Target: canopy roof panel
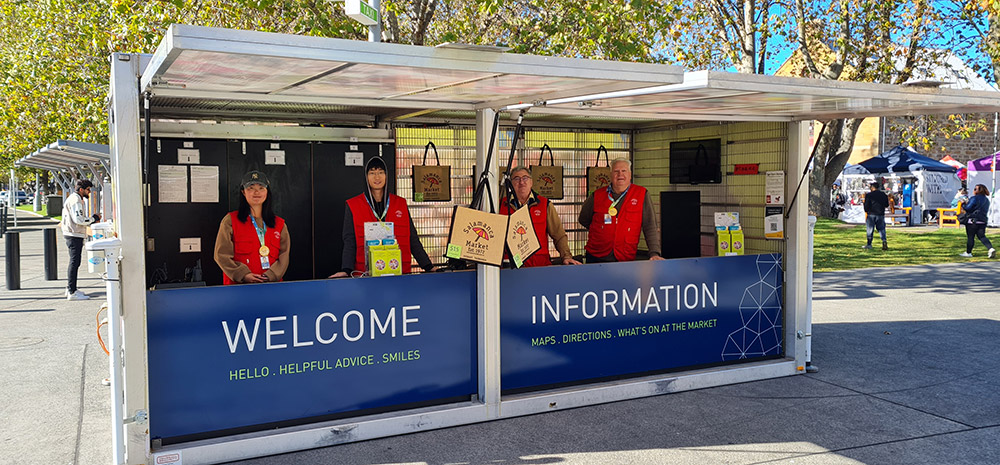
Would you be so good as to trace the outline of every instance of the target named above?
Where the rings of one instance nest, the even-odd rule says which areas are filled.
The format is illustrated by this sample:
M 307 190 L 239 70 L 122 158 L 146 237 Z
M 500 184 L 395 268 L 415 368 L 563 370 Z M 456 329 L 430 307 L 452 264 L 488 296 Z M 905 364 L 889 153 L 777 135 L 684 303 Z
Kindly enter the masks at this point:
M 620 124 L 624 118 L 639 124 L 668 120 L 786 121 L 856 117 L 953 113 L 1000 112 L 1000 94 L 994 92 L 928 88 L 704 71 L 683 73 L 677 66 L 526 55 L 457 48 L 427 47 L 176 25 L 169 29 L 142 76 L 141 88 L 152 93 L 154 110 L 166 109 L 171 116 L 205 115 L 224 106 L 228 111 L 219 118 L 261 118 L 261 112 L 279 119 L 315 121 L 346 114 L 366 114 L 388 121 L 416 113 L 433 118 L 436 113 L 470 112 L 482 108 L 513 110 L 529 108 L 535 118 L 566 121 L 576 118 Z
M 435 109 L 447 102 L 447 109 L 474 109 L 480 105 L 493 105 L 540 100 L 564 95 L 630 89 L 681 82 L 683 70 L 674 66 L 537 56 L 451 48 L 427 47 L 177 25 L 172 25 L 143 74 L 141 85 L 158 97 L 239 96 L 245 99 L 252 94 L 258 100 L 313 102 L 318 98 L 328 103 L 343 102 L 382 107 Z
M 54 171 L 58 171 L 97 165 L 106 165 L 110 159 L 110 150 L 108 145 L 66 140 L 58 140 L 16 161 L 15 165 Z

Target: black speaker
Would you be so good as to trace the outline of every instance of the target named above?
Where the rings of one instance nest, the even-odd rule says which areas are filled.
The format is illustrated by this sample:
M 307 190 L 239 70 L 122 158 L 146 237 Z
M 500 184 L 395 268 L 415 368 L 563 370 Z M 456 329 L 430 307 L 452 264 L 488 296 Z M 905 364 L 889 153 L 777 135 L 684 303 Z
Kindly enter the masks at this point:
M 665 191 L 660 193 L 661 243 L 662 257 L 669 258 L 701 257 L 701 208 L 699 191 Z

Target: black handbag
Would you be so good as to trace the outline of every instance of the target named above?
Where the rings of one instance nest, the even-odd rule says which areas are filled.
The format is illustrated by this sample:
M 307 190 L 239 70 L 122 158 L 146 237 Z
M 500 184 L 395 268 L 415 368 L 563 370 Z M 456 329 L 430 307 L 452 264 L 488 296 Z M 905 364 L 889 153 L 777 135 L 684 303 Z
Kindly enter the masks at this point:
M 961 224 L 966 223 L 970 223 L 969 219 L 970 220 L 972 219 L 971 214 L 967 211 L 963 209 L 957 216 L 957 221 Z
M 699 144 L 696 151 L 694 163 L 688 167 L 689 182 L 692 184 L 707 183 L 721 183 L 721 176 L 720 165 L 717 163 L 712 163 L 709 159 L 708 152 L 703 144 Z

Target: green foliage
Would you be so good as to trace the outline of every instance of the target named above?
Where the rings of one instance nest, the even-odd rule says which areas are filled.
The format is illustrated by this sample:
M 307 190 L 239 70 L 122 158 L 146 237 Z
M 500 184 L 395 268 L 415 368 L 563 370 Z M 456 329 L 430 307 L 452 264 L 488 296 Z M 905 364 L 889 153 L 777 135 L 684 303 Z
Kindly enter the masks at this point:
M 963 258 L 958 255 L 965 251 L 966 237 L 964 228 L 955 229 L 951 228 L 939 229 L 935 226 L 903 227 L 887 227 L 888 251 L 879 250 L 879 237 L 873 241 L 874 248 L 870 250 L 861 249 L 866 242 L 865 225 L 854 225 L 827 218 L 819 218 L 815 227 L 814 242 L 814 271 L 837 271 L 872 267 L 918 265 L 942 263 L 958 263 L 989 260 L 981 243 L 977 242 L 973 258 Z M 993 241 L 997 240 L 999 230 L 991 228 L 986 233 Z

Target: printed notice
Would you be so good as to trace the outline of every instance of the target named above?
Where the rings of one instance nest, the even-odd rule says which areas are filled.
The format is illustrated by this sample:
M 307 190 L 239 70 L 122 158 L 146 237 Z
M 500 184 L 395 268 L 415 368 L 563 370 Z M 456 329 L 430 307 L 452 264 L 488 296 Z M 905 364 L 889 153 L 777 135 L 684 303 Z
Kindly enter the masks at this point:
M 200 164 L 200 149 L 191 149 L 185 148 L 183 149 L 178 149 L 177 151 L 179 164 Z
M 265 158 L 265 165 L 285 165 L 285 150 L 264 150 Z M 277 145 L 276 143 L 271 145 Z
M 363 152 L 345 152 L 345 166 L 363 166 Z
M 765 203 L 768 205 L 784 205 L 784 193 L 785 189 L 784 176 L 784 171 L 767 171 L 766 175 L 765 196 L 766 194 Z
M 160 165 L 158 168 L 158 201 L 161 203 L 187 203 L 188 199 L 188 167 L 176 165 Z
M 783 220 L 784 206 L 765 206 L 765 239 L 783 239 Z
M 191 186 L 191 202 L 196 203 L 219 203 L 219 166 L 190 166 Z

